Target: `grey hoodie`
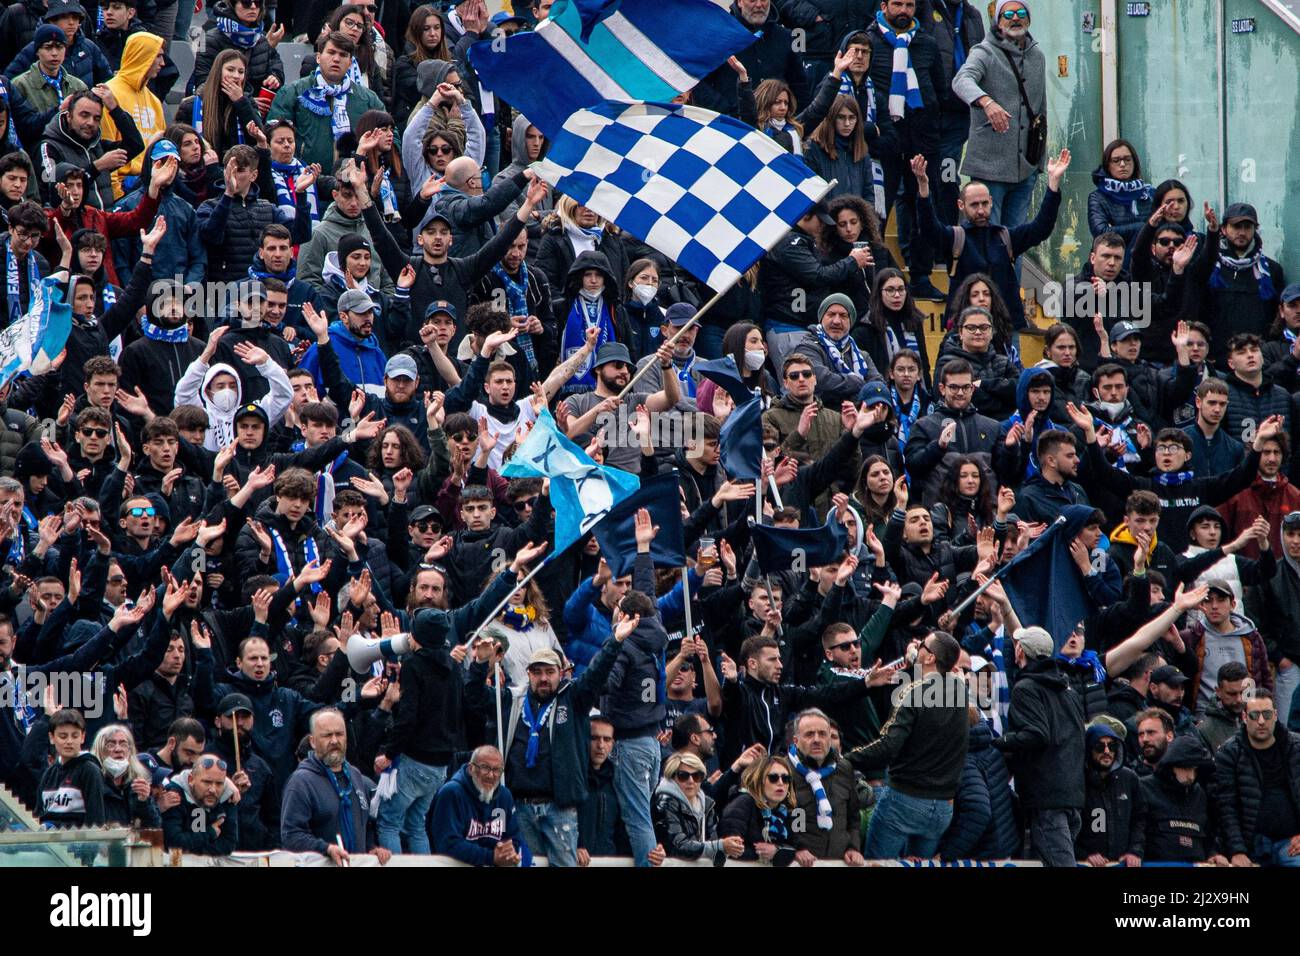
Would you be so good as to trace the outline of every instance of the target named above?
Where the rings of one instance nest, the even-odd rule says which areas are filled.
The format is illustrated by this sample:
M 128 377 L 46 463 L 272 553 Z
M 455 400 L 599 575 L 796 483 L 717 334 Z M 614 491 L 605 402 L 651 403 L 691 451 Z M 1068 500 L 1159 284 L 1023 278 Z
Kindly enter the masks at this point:
M 522 114 L 513 120 L 511 136 L 511 149 L 512 163 L 503 169 L 493 178 L 492 186 L 528 168 L 530 162 L 527 157 L 526 132 L 532 124 Z M 534 240 L 540 238 L 540 220 L 554 208 L 553 194 L 549 190 L 546 197 L 536 209 L 538 215 L 528 225 L 531 246 Z M 496 217 L 498 224 L 503 225 L 516 214 L 523 197 L 514 201 Z M 539 159 L 544 157 L 549 146 L 549 140 L 544 140 Z
M 1241 638 L 1251 634 L 1257 629 L 1250 619 L 1236 612 L 1232 612 L 1227 626 L 1222 630 L 1215 628 L 1206 620 L 1204 624 L 1204 659 L 1201 667 L 1196 706 L 1198 714 L 1216 700 L 1215 692 L 1220 666 L 1232 661 L 1247 665 Z

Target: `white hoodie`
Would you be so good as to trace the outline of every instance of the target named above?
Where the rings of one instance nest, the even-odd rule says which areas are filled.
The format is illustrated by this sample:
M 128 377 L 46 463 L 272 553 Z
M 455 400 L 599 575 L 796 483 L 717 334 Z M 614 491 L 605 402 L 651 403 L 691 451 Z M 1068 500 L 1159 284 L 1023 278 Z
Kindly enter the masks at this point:
M 177 385 L 175 391 L 175 402 L 177 406 L 184 404 L 198 405 L 207 411 L 209 426 L 203 446 L 211 451 L 217 451 L 233 442 L 235 437 L 234 418 L 242 403 L 242 383 L 236 369 L 224 362 L 209 366 L 200 358 L 191 363 Z M 285 371 L 269 357 L 265 362 L 255 367 L 268 382 L 271 391 L 256 402 L 266 413 L 272 427 L 278 422 L 293 399 L 292 386 Z M 216 408 L 208 397 L 208 387 L 214 376 L 222 372 L 232 375 L 236 381 L 236 393 L 239 399 L 231 411 L 223 412 Z

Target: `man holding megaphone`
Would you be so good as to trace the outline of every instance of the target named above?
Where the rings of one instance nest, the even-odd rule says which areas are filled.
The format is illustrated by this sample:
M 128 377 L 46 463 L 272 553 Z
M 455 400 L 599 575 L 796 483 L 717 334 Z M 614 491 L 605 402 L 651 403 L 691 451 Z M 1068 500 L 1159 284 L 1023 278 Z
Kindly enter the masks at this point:
M 461 642 L 526 579 L 528 565 L 540 557 L 548 545 L 529 542 L 519 550 L 508 570 L 498 575 L 478 597 L 453 611 L 425 607 L 414 614 L 411 633 L 378 640 L 352 636 L 346 651 L 354 671 L 366 671 L 375 660 L 401 658 L 400 695 L 387 733 L 375 762 L 376 774 L 397 766 L 396 791 L 380 805 L 377 826 L 379 844 L 395 853 L 418 854 L 431 853 L 426 821 L 434 796 L 448 777 L 448 767 L 463 738 L 465 700 L 462 663 L 466 651 Z

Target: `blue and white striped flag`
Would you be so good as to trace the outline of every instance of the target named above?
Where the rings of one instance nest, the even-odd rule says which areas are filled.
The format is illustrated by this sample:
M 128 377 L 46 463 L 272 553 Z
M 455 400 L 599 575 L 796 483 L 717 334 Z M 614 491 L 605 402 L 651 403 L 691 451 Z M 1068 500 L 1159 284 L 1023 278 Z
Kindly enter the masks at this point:
M 482 40 L 469 49 L 469 58 L 482 84 L 522 113 L 548 137 L 555 137 L 573 111 L 605 100 L 636 101 L 667 101 L 690 89 L 730 57 L 754 42 L 754 36 L 723 8 L 708 0 L 556 0 L 548 17 L 533 31 L 518 33 L 504 40 Z
M 0 385 L 6 384 L 22 371 L 38 376 L 46 371 L 64 348 L 72 326 L 71 308 L 64 300 L 63 284 L 53 278 L 44 278 L 39 285 L 32 288 L 30 306 L 27 312 L 0 333 Z
M 503 477 L 542 477 L 551 479 L 550 497 L 555 513 L 554 545 L 550 556 L 557 555 L 587 533 L 620 502 L 638 490 L 640 481 L 636 476 L 618 469 L 597 464 L 581 449 L 560 432 L 548 409 L 543 409 L 528 435 L 501 470 Z
M 788 232 L 790 227 L 830 186 L 770 137 L 739 121 L 698 107 L 650 103 L 606 102 L 573 113 L 553 140 L 544 160 L 532 166 L 539 176 L 560 191 L 655 248 L 715 290 L 726 289 Z

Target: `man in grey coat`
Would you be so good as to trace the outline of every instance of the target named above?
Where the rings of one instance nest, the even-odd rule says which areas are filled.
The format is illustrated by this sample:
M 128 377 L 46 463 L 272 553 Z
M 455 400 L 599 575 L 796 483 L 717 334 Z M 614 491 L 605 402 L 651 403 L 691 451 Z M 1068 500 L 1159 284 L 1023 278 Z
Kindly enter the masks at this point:
M 1024 223 L 1037 175 L 1042 171 L 1047 152 L 1032 166 L 1024 159 L 1032 117 L 1025 104 L 1015 72 L 1019 70 L 1034 115 L 1046 115 L 1045 57 L 1029 32 L 1030 19 L 1028 5 L 1020 0 L 997 0 L 994 25 L 989 35 L 971 50 L 969 57 L 953 79 L 952 90 L 972 108 L 969 138 L 961 173 L 986 184 L 993 199 L 992 220 L 1010 228 Z

